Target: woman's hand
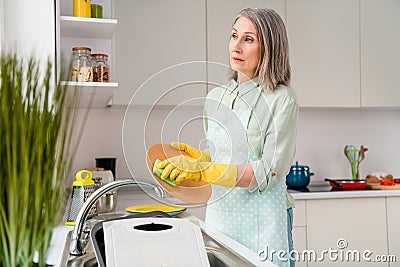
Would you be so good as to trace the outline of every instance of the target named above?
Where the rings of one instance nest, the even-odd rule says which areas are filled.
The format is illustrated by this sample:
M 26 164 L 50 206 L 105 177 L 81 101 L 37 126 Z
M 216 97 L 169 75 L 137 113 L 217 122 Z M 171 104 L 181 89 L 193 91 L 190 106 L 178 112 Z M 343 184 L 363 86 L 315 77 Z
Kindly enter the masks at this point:
M 176 180 L 176 183 L 179 185 L 182 180 L 191 180 L 197 182 L 201 182 L 201 173 L 202 167 L 197 159 L 181 155 L 169 158 L 156 165 L 156 168 L 164 169 L 161 175 L 161 179 L 169 178 L 171 180 Z
M 197 182 L 203 181 L 208 183 L 212 183 L 226 187 L 234 187 L 236 182 L 237 172 L 237 166 L 235 165 L 206 162 L 201 162 L 197 159 L 181 155 L 180 156 L 172 157 L 165 160 L 155 166 L 157 168 L 164 169 L 160 179 L 165 179 L 169 177 L 170 180 L 175 180 L 178 186 L 183 180 L 189 180 Z
M 184 151 L 190 155 L 190 157 L 197 159 L 199 159 L 200 162 L 211 162 L 211 158 L 210 153 L 209 151 L 204 151 L 198 150 L 191 146 L 187 144 L 183 143 L 174 142 L 170 145 L 174 148 L 181 151 Z

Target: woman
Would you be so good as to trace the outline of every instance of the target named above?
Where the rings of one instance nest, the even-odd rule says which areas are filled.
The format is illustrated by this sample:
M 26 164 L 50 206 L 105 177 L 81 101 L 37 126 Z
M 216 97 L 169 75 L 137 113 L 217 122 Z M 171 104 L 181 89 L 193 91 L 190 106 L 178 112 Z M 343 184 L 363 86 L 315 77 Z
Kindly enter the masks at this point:
M 206 181 L 213 184 L 213 192 L 208 204 L 206 214 L 206 222 L 259 254 L 260 258 L 267 259 L 280 266 L 289 266 L 289 250 L 292 246 L 291 236 L 293 199 L 287 194 L 285 180 L 295 153 L 295 141 L 298 111 L 296 96 L 289 86 L 291 74 L 288 53 L 288 43 L 285 26 L 279 15 L 271 9 L 252 9 L 248 8 L 241 11 L 234 21 L 229 43 L 230 65 L 232 71 L 231 80 L 227 85 L 213 89 L 207 96 L 204 109 L 206 135 L 211 152 L 197 150 L 186 144 L 172 143 L 175 148 L 187 151 L 193 158 L 180 156 L 167 159 L 155 167 L 164 168 L 162 178 L 175 179 L 178 185 L 182 180 Z

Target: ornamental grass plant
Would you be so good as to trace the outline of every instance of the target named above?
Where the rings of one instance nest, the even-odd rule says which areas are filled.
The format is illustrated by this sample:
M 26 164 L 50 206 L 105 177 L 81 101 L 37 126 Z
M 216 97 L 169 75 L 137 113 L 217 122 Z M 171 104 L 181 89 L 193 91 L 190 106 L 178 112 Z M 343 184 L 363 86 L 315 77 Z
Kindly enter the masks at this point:
M 62 77 L 56 78 L 54 67 L 51 61 L 44 62 L 33 58 L 20 58 L 14 53 L 2 53 L 0 60 L 0 266 L 33 266 L 34 257 L 38 258 L 38 266 L 45 266 L 46 256 L 50 243 L 52 232 L 52 228 L 60 222 L 64 209 L 62 201 L 76 148 L 79 140 L 75 123 L 77 115 L 76 109 L 71 108 L 79 99 L 79 95 L 67 94 L 67 88 L 55 81 L 61 81 Z M 59 73 L 65 73 L 62 69 Z

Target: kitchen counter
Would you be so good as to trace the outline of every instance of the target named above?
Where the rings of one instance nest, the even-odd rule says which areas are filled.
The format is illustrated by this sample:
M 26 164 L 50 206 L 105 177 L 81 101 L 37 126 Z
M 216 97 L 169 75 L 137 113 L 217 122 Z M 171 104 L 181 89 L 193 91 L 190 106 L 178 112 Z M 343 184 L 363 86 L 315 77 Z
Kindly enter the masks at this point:
M 288 192 L 293 196 L 295 200 L 319 199 L 352 198 L 381 197 L 400 196 L 400 190 L 369 190 L 365 189 L 357 190 L 332 190 L 330 186 L 326 185 L 311 185 L 306 188 L 300 189 L 294 189 L 288 188 Z
M 202 221 L 196 217 L 187 212 L 184 212 L 181 218 L 190 220 L 193 223 L 197 225 L 201 228 L 210 236 L 222 244 L 230 250 L 244 258 L 255 266 L 276 267 L 276 265 L 265 261 L 261 261 L 256 253 L 245 247 L 234 240 L 230 238 L 211 227 L 207 225 Z M 47 260 L 47 264 L 52 265 L 56 267 L 61 265 L 62 252 L 64 248 L 64 243 L 67 236 L 68 232 L 73 230 L 72 226 L 60 225 L 54 229 L 53 235 L 50 246 Z
M 204 223 L 204 217 L 205 205 L 195 205 L 189 206 L 181 201 L 167 196 L 168 197 L 162 200 L 168 203 L 187 206 L 187 210 L 181 215 L 181 218 L 187 219 L 198 225 L 207 233 L 221 243 L 257 266 L 275 266 L 268 262 L 263 262 L 259 260 L 257 253 L 250 250 Z M 336 199 L 365 198 L 400 196 L 400 190 L 358 190 L 332 191 L 330 186 L 326 185 L 312 185 L 304 189 L 300 190 L 287 189 L 296 200 Z M 160 203 L 152 191 L 145 192 L 138 188 L 122 188 L 118 190 L 118 197 L 116 213 L 125 212 L 125 208 L 129 206 Z M 65 240 L 67 233 L 74 228 L 70 226 L 60 225 L 55 228 L 49 251 L 48 260 L 48 264 L 58 266 L 61 260 L 61 256 Z
M 193 210 L 196 214 L 196 207 L 192 207 L 180 215 L 180 218 L 189 220 L 200 227 L 205 232 L 216 240 L 235 253 L 239 255 L 256 266 L 274 267 L 275 265 L 269 262 L 261 261 L 256 253 L 245 247 L 239 243 L 204 223 L 204 221 L 191 213 Z M 118 190 L 118 204 L 115 213 L 126 213 L 125 208 L 132 205 L 139 205 L 159 203 L 159 202 L 153 195 L 146 194 L 139 190 L 135 189 L 131 190 Z M 53 229 L 53 234 L 48 254 L 47 264 L 55 266 L 60 266 L 61 262 L 62 252 L 64 248 L 64 245 L 68 232 L 73 230 L 73 226 L 66 226 L 62 224 Z M 180 201 L 173 198 L 162 199 L 167 203 L 181 204 Z

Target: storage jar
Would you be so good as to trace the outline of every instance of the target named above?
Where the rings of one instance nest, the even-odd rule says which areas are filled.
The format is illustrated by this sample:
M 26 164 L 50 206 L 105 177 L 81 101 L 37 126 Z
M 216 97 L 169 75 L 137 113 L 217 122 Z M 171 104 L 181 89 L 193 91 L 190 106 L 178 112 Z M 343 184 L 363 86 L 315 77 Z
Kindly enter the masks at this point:
M 73 57 L 71 75 L 71 81 L 80 82 L 92 82 L 93 80 L 93 72 L 91 59 L 90 57 L 91 53 L 91 49 L 88 47 L 73 47 L 72 49 L 73 53 Z
M 101 5 L 95 4 L 91 4 L 91 17 L 94 18 L 103 18 L 103 7 Z
M 91 9 L 90 0 L 73 0 L 73 16 L 78 17 L 82 17 L 91 18 Z
M 92 54 L 93 66 L 93 81 L 96 82 L 109 82 L 110 80 L 110 68 L 108 64 L 108 55 L 106 54 Z

